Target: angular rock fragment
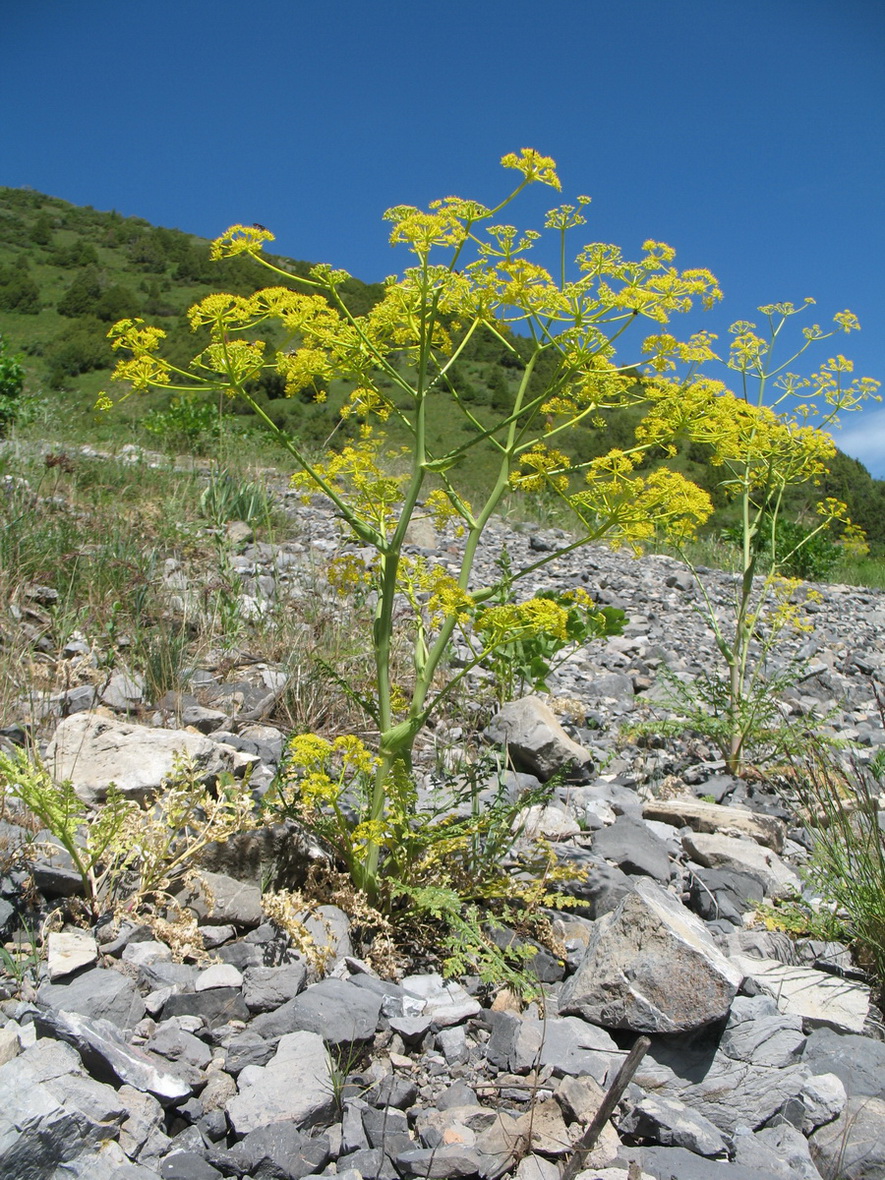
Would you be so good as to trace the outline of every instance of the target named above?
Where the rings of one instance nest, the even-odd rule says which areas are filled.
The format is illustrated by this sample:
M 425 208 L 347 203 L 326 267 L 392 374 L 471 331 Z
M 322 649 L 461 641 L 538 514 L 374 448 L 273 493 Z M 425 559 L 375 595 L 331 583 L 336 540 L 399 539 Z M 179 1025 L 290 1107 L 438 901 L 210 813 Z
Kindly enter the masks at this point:
M 77 1013 L 44 1009 L 33 1017 L 38 1030 L 73 1046 L 90 1069 L 152 1094 L 165 1103 L 177 1101 L 191 1094 L 191 1087 L 172 1071 L 165 1069 L 167 1063 L 126 1042 L 117 1027 L 107 1021 L 99 1019 L 89 1020 Z
M 248 1066 L 239 1074 L 237 1095 L 228 1100 L 226 1110 L 232 1126 L 237 1134 L 242 1135 L 275 1122 L 291 1122 L 299 1130 L 331 1119 L 335 1106 L 334 1091 L 327 1052 L 322 1038 L 315 1033 L 303 1031 L 288 1034 L 282 1037 L 276 1052 L 265 1067 Z
M 176 759 L 182 755 L 191 758 L 201 779 L 212 780 L 228 766 L 221 747 L 203 736 L 186 731 L 157 729 L 116 720 L 95 714 L 77 713 L 60 721 L 46 754 L 46 764 L 57 781 L 70 780 L 78 796 L 92 805 L 104 801 L 109 783 L 113 783 L 125 797 L 140 800 L 152 795 L 174 776 Z
M 489 740 L 506 746 L 510 757 L 517 769 L 526 771 L 545 781 L 558 772 L 574 768 L 584 768 L 592 762 L 592 754 L 568 736 L 550 708 L 537 697 L 530 696 L 506 704 L 492 720 L 484 733 Z
M 94 936 L 87 931 L 76 930 L 50 933 L 47 940 L 47 964 L 50 981 L 55 981 L 97 961 L 98 953 L 97 943 Z
M 666 1033 L 698 1029 L 725 1016 L 744 976 L 719 950 L 700 920 L 663 888 L 647 878 L 639 878 L 634 893 L 627 896 L 615 912 L 599 921 L 578 971 L 564 984 L 560 998 L 560 1012 L 578 1015 L 605 1028 L 624 1028 L 639 1032 Z

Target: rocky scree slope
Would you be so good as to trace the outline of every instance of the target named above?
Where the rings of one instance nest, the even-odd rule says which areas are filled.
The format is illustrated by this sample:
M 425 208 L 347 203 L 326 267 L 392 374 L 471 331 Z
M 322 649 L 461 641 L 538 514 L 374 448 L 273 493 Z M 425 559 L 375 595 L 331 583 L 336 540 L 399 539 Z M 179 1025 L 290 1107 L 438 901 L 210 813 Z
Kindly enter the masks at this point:
M 543 986 L 544 1002 L 523 1007 L 507 992 L 490 993 L 471 978 L 450 982 L 419 968 L 397 980 L 381 979 L 360 958 L 345 914 L 331 906 L 304 917 L 321 954 L 305 957 L 262 910 L 261 882 L 282 829 L 219 848 L 181 898 L 196 916 L 209 961 L 181 961 L 139 921 L 52 930 L 35 979 L 6 978 L 0 1013 L 0 1175 L 55 1180 L 211 1180 L 216 1177 L 468 1177 L 555 1180 L 637 1036 L 647 1034 L 652 1046 L 584 1168 L 586 1180 L 641 1176 L 707 1180 L 885 1176 L 885 1046 L 880 1015 L 845 946 L 776 934 L 751 923 L 755 905 L 801 889 L 806 837 L 784 802 L 763 783 L 733 778 L 703 739 L 623 742 L 621 727 L 661 709 L 661 667 L 689 677 L 713 665 L 716 649 L 696 606 L 699 590 L 680 562 L 594 548 L 559 559 L 526 588 L 583 586 L 629 615 L 624 634 L 579 649 L 555 674 L 547 701 L 531 696 L 504 706 L 486 728 L 489 743 L 507 742 L 515 765 L 506 778 L 512 793 L 566 770 L 547 805 L 527 812 L 520 840 L 552 840 L 560 858 L 584 868 L 575 909 L 552 916 L 565 956 L 539 948 L 530 965 Z M 195 670 L 186 691 L 150 702 L 138 677 L 122 673 L 21 702 L 3 741 L 39 723 L 50 738 L 44 757 L 90 803 L 101 799 L 111 780 L 134 798 L 164 789 L 176 750 L 187 749 L 206 774 L 249 771 L 257 794 L 271 782 L 287 736 L 273 718 L 288 675 L 282 666 L 231 662 Z M 802 656 L 806 672 L 784 699 L 783 710 L 853 740 L 863 760 L 883 745 L 874 692 L 885 670 L 885 596 L 862 589 L 828 585 L 813 608 L 814 632 L 787 639 L 780 657 Z M 247 527 L 228 529 L 244 612 L 260 616 L 322 589 L 322 561 L 342 546 L 328 503 L 288 500 L 296 536 L 283 544 L 255 544 Z M 0 924 L 10 947 L 25 923 L 32 930 L 79 885 L 60 849 L 42 845 L 33 866 L 7 855 L 0 890 Z M 555 532 L 494 524 L 480 561 L 490 567 L 503 546 L 517 569 L 557 542 Z M 164 574 L 173 605 L 200 591 L 186 567 L 170 561 Z M 416 529 L 415 548 L 454 564 L 458 541 Z M 428 795 L 446 787 L 431 743 L 424 752 L 421 791 Z M 707 593 L 724 607 L 733 588 L 727 575 L 704 570 Z M 431 736 L 448 754 L 470 735 L 447 720 Z M 31 838 L 10 812 L 0 830 L 6 851 Z M 24 639 L 39 644 L 39 620 L 21 618 Z

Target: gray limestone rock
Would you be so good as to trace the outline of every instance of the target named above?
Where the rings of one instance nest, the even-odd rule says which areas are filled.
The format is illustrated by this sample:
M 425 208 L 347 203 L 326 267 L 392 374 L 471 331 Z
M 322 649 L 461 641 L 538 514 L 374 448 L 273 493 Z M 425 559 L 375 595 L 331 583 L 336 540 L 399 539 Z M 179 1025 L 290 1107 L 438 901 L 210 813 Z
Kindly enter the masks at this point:
M 632 1107 L 627 1115 L 617 1120 L 618 1130 L 623 1134 L 628 1134 L 663 1146 L 682 1147 L 698 1155 L 713 1157 L 725 1154 L 728 1148 L 726 1137 L 709 1119 L 677 1099 L 649 1095 L 643 1098 Z
M 785 1180 L 822 1180 L 821 1175 L 813 1163 L 806 1138 L 789 1123 L 782 1123 L 775 1127 L 764 1128 L 754 1133 L 738 1134 L 734 1136 L 734 1163 L 756 1168 L 763 1172 L 767 1169 Z
M 228 925 L 248 929 L 258 926 L 263 918 L 260 889 L 254 885 L 239 881 L 225 874 L 202 870 L 191 875 L 187 886 L 178 896 L 179 903 L 193 910 L 200 922 L 216 925 Z
M 723 1132 L 733 1133 L 738 1126 L 761 1127 L 790 1100 L 798 1098 L 811 1073 L 804 1065 L 790 1065 L 780 1068 L 756 1065 L 731 1059 L 725 1053 L 716 1051 L 715 1044 L 684 1045 L 677 1039 L 662 1039 L 654 1042 L 635 1075 L 635 1081 L 650 1095 L 676 1098 L 700 1113 Z
M 870 1096 L 885 1100 L 885 1043 L 855 1034 L 842 1034 L 830 1028 L 822 1027 L 812 1031 L 805 1044 L 802 1060 L 815 1074 L 832 1073 L 842 1081 L 849 1096 Z
M 244 973 L 243 997 L 251 1012 L 258 1013 L 271 1011 L 287 1001 L 295 998 L 304 987 L 307 971 L 304 962 L 299 962 L 276 967 L 255 966 L 247 968 Z
M 533 774 L 544 782 L 559 771 L 587 767 L 592 761 L 591 753 L 568 736 L 563 729 L 552 710 L 537 697 L 530 696 L 506 704 L 491 721 L 485 732 L 487 740 L 506 746 L 510 757 L 517 769 Z
M 336 1107 L 328 1056 L 322 1038 L 315 1033 L 304 1031 L 283 1035 L 274 1055 L 265 1066 L 247 1066 L 238 1077 L 238 1094 L 227 1101 L 226 1110 L 233 1129 L 239 1136 L 276 1122 L 291 1122 L 299 1130 L 329 1120 Z
M 692 798 L 654 799 L 643 804 L 643 814 L 645 818 L 659 820 L 681 827 L 687 826 L 698 832 L 713 833 L 725 836 L 748 837 L 780 854 L 783 850 L 786 831 L 786 826 L 782 820 L 742 808 L 728 807 Z
M 105 1020 L 97 1019 L 90 1020 L 74 1012 L 45 1010 L 35 1014 L 35 1023 L 39 1031 L 64 1041 L 74 1047 L 92 1071 L 130 1085 L 137 1089 L 151 1093 L 161 1101 L 173 1102 L 191 1095 L 191 1086 L 172 1070 L 168 1069 L 165 1061 L 127 1043 L 116 1026 Z
M 773 998 L 763 995 L 751 998 L 740 996 L 734 1000 L 719 1046 L 721 1052 L 733 1059 L 761 1066 L 783 1067 L 797 1062 L 805 1044 L 801 1017 L 781 1014 Z
M 885 1176 L 885 1100 L 874 1096 L 849 1096 L 844 1109 L 838 1118 L 815 1131 L 810 1137 L 811 1154 L 823 1176 L 837 1175 L 841 1180 L 883 1180 Z
M 643 1172 L 657 1178 L 675 1178 L 679 1180 L 784 1180 L 783 1171 L 774 1172 L 754 1165 L 749 1166 L 723 1161 L 716 1161 L 696 1155 L 681 1147 L 644 1146 L 640 1147 L 622 1147 L 617 1158 L 624 1161 L 624 1167 L 630 1161 L 636 1161 L 641 1165 Z
M 73 1107 L 60 1103 L 45 1083 L 35 1082 L 23 1087 L 16 1061 L 0 1067 L 0 1175 L 23 1180 L 49 1180 L 62 1165 L 71 1165 L 69 1174 L 84 1175 L 74 1169 L 78 1158 L 92 1156 L 104 1141 L 117 1136 L 117 1124 L 100 1124 Z
M 157 729 L 87 713 L 77 713 L 60 721 L 46 753 L 46 764 L 57 781 L 70 780 L 80 798 L 92 804 L 105 800 L 108 784 L 112 782 L 126 798 L 143 799 L 155 793 L 174 776 L 176 759 L 183 754 L 192 760 L 201 779 L 212 780 L 229 765 L 219 745 L 200 735 L 186 731 Z
M 578 972 L 565 982 L 560 997 L 560 1012 L 581 1016 L 604 1027 L 656 1033 L 688 1031 L 724 1018 L 741 982 L 741 972 L 723 956 L 699 919 L 663 888 L 647 878 L 639 878 L 634 889 L 613 914 L 600 920 Z

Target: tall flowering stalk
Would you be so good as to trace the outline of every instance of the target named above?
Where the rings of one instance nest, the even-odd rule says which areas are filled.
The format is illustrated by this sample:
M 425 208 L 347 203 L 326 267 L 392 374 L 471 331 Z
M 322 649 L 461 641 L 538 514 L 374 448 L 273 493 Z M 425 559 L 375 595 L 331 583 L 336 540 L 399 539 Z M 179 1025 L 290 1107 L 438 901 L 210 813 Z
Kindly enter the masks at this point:
M 798 552 L 831 527 L 837 528 L 847 552 L 866 552 L 864 533 L 850 521 L 845 503 L 829 497 L 818 502 L 816 526 L 798 533 L 782 529 L 785 498 L 791 489 L 819 483 L 837 449 L 827 429 L 837 425 L 840 413 L 854 411 L 875 394 L 880 383 L 870 378 L 853 378 L 853 363 L 840 354 L 825 361 L 810 377 L 796 375 L 791 369 L 813 344 L 860 328 L 857 318 L 848 310 L 836 314 L 828 331 L 816 323 L 802 329 L 800 342 L 775 355 L 788 321 L 815 302 L 807 298 L 801 308 L 782 302 L 758 308 L 768 325 L 765 336 L 756 334 L 756 324 L 740 320 L 731 326 L 732 341 L 726 366 L 739 376 L 736 394 L 719 381 L 691 376 L 684 384 L 681 398 L 674 398 L 669 384 L 646 388 L 654 406 L 637 429 L 638 440 L 656 442 L 673 451 L 676 436 L 709 445 L 712 465 L 724 473 L 718 488 L 738 507 L 739 558 L 733 612 L 724 622 L 705 594 L 706 614 L 726 668 L 722 697 L 726 722 L 725 758 L 732 773 L 741 770 L 747 748 L 771 703 L 763 666 L 784 627 L 803 629 L 799 583 L 782 576 Z M 754 656 L 754 642 L 764 628 L 758 655 Z
M 347 273 L 318 265 L 302 280 L 260 254 L 272 235 L 262 228 L 235 226 L 214 243 L 215 258 L 249 253 L 280 281 L 250 297 L 210 294 L 189 311 L 192 328 L 208 327 L 211 343 L 184 369 L 161 357 L 162 332 L 137 320 L 122 320 L 110 332 L 114 348 L 125 354 L 114 374 L 132 390 L 218 391 L 244 399 L 293 458 L 297 486 L 329 496 L 351 536 L 375 552 L 371 563 L 342 563 L 336 576 L 368 580 L 376 591 L 372 637 L 375 665 L 375 700 L 365 704 L 380 732 L 356 878 L 371 896 L 377 891 L 380 858 L 396 786 L 408 769 L 416 736 L 468 669 L 446 674 L 446 657 L 456 630 L 469 627 L 477 607 L 495 598 L 499 585 L 472 586 L 473 566 L 485 528 L 510 488 L 552 489 L 573 509 L 582 527 L 580 536 L 509 578 L 523 577 L 569 550 L 606 536 L 633 543 L 661 532 L 678 541 L 690 535 L 712 510 L 706 494 L 674 472 L 638 475 L 636 465 L 657 437 L 594 461 L 572 463 L 557 444 L 576 425 L 598 421 L 599 411 L 647 401 L 633 366 L 646 362 L 661 370 L 673 355 L 693 363 L 713 358 L 704 333 L 682 344 L 662 330 L 674 314 L 721 298 L 715 279 L 705 270 L 678 271 L 669 246 L 646 241 L 640 259 L 631 262 L 612 244 L 592 243 L 567 266 L 567 237 L 586 222 L 583 197 L 549 211 L 543 234 L 505 224 L 501 215 L 531 183 L 561 189 L 553 160 L 528 149 L 501 160 L 518 177 L 514 189 L 494 208 L 452 196 L 432 203 L 428 210 L 399 205 L 384 216 L 392 225 L 390 240 L 413 255 L 402 275 L 387 280 L 382 299 L 364 316 L 351 314 L 341 292 Z M 330 379 L 346 379 L 354 387 L 341 413 L 360 420 L 359 440 L 315 462 L 301 445 L 276 427 L 249 390 L 268 368 L 283 377 L 288 395 L 314 390 L 319 401 Z M 478 418 L 457 382 L 457 361 L 480 328 L 492 333 L 521 366 L 521 378 L 508 406 L 491 421 Z M 455 576 L 433 560 L 404 553 L 408 523 L 420 513 L 457 524 L 465 539 L 463 559 Z M 542 627 L 554 634 L 565 627 L 565 607 L 533 599 L 515 612 L 509 628 L 487 628 L 473 636 L 474 666 L 488 659 L 493 650 Z M 411 606 L 413 676 L 406 687 L 393 681 L 394 606 L 404 597 Z M 459 470 L 481 449 L 494 456 L 495 477 L 481 505 L 472 506 L 459 482 Z M 428 440 L 428 405 L 437 398 L 447 398 L 453 421 L 466 424 L 467 438 L 435 451 Z M 383 422 L 396 419 L 411 442 L 396 475 L 385 459 Z M 282 325 L 290 344 L 272 355 L 255 333 L 272 320 Z M 556 275 L 534 260 L 537 240 L 553 234 L 560 264 Z M 637 337 L 634 357 L 617 363 L 614 350 L 643 323 L 653 325 L 653 335 Z M 658 402 L 683 399 L 681 385 L 660 378 L 655 387 Z

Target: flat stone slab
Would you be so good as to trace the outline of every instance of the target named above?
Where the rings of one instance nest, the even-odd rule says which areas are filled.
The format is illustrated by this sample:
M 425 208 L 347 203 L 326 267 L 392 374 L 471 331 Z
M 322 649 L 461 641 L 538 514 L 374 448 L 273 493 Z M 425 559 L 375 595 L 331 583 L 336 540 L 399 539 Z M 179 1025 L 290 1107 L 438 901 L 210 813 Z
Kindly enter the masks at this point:
M 752 958 L 736 954 L 732 959 L 736 966 L 774 998 L 780 1012 L 801 1017 L 808 1027 L 828 1027 L 842 1032 L 859 1033 L 863 1029 L 869 1009 L 870 990 L 865 985 L 825 973 L 809 967 L 786 965 L 776 960 Z
M 664 822 L 680 827 L 688 826 L 696 831 L 731 837 L 748 837 L 780 854 L 783 850 L 786 831 L 784 822 L 776 817 L 763 815 L 743 808 L 728 807 L 693 798 L 655 799 L 643 804 L 643 818 Z

